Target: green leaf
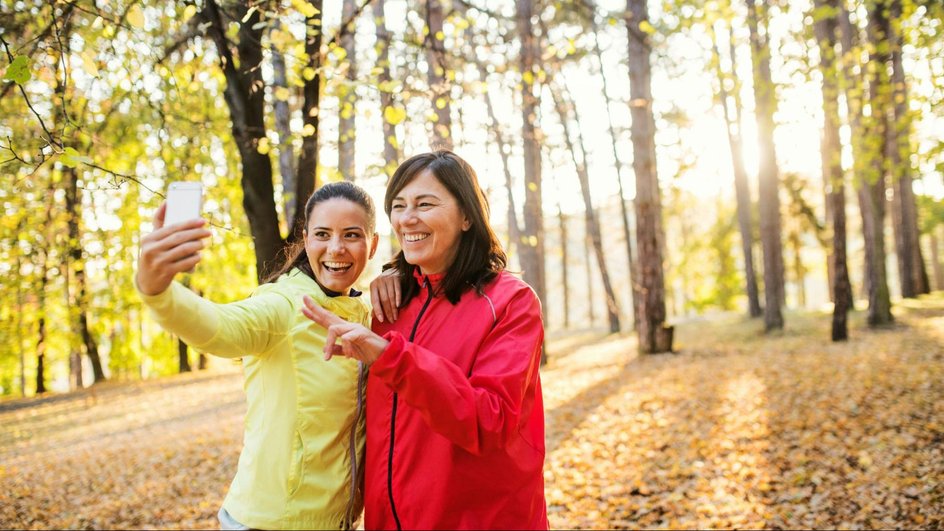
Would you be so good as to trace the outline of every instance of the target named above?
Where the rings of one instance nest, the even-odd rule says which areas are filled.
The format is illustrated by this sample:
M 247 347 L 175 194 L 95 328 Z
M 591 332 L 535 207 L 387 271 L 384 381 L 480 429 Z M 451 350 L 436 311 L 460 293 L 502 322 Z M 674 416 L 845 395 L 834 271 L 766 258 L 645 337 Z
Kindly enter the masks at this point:
M 73 147 L 66 147 L 60 157 L 60 162 L 64 165 L 70 168 L 74 168 L 81 163 L 90 164 L 93 160 L 86 156 L 80 155 Z
M 31 73 L 29 69 L 30 63 L 29 57 L 22 55 L 15 58 L 9 66 L 4 74 L 3 79 L 11 80 L 21 85 L 27 82 L 31 79 Z

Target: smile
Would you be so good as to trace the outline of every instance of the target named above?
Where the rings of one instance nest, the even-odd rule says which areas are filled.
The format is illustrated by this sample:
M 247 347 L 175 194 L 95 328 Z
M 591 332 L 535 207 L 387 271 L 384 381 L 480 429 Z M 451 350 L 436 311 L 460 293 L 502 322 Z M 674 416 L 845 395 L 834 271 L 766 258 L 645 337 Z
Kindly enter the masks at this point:
M 431 235 L 428 233 L 415 233 L 413 234 L 404 234 L 404 240 L 407 242 L 415 242 L 423 240 L 429 237 Z
M 330 262 L 326 261 L 321 263 L 328 271 L 336 273 L 340 272 L 344 272 L 350 269 L 353 265 L 352 263 L 344 262 Z

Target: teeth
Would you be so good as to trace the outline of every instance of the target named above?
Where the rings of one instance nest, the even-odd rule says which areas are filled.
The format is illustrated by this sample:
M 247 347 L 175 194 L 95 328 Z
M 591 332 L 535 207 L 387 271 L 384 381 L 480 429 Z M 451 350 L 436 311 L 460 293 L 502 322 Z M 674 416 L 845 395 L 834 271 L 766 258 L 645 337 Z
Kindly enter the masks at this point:
M 351 263 L 337 262 L 323 262 L 324 266 L 330 269 L 342 269 L 350 267 L 352 265 Z
M 405 241 L 410 242 L 414 242 L 422 240 L 428 237 L 430 233 L 422 233 L 420 234 L 405 234 L 404 237 Z

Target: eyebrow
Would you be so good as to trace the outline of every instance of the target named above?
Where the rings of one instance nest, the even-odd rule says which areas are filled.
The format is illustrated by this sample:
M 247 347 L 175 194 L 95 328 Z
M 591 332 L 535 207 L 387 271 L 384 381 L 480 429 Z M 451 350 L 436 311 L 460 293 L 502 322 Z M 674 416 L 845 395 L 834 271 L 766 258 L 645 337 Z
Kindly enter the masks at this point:
M 440 199 L 437 195 L 433 194 L 420 194 L 422 195 L 415 196 L 414 199 L 415 200 L 423 199 L 428 198 L 432 198 L 437 200 L 441 200 Z M 394 201 L 398 200 L 405 201 L 405 199 L 401 196 L 395 196 Z
M 344 231 L 357 230 L 366 232 L 365 228 L 358 226 L 349 226 L 351 227 L 346 227 L 339 230 Z M 329 231 L 334 230 L 330 227 L 317 226 L 311 228 L 312 231 L 319 230 L 324 230 Z

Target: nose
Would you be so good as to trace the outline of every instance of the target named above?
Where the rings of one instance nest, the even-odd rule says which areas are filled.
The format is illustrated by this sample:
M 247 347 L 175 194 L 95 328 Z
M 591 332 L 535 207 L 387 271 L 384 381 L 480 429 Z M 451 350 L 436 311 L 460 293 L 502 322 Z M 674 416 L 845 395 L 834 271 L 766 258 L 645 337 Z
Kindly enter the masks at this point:
M 328 250 L 330 254 L 337 255 L 341 254 L 345 251 L 344 243 L 341 237 L 334 237 L 330 239 L 328 246 Z

